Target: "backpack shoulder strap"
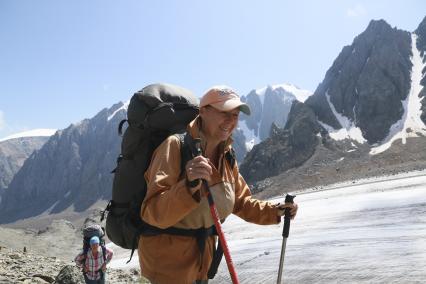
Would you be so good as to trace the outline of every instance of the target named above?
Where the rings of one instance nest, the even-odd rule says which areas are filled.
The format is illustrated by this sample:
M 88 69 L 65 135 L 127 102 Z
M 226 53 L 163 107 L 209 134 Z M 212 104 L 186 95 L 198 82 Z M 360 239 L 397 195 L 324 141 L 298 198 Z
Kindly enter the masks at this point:
M 175 134 L 179 139 L 181 147 L 181 175 L 185 170 L 185 166 L 187 162 L 193 158 L 193 149 L 191 148 L 193 144 L 192 136 L 189 133 L 185 132 L 186 133 L 179 134 Z M 232 169 L 233 169 L 236 163 L 236 155 L 235 151 L 231 146 L 230 150 L 225 153 L 225 157 Z
M 191 149 L 191 144 L 192 138 L 190 134 L 186 132 L 185 133 L 179 134 L 175 134 L 179 139 L 181 147 L 180 146 L 181 156 L 181 161 L 180 166 L 181 164 L 181 170 L 180 175 L 182 175 L 185 171 L 185 167 L 187 162 L 193 158 L 193 155 Z
M 236 155 L 235 151 L 231 146 L 230 150 L 225 153 L 225 157 L 231 167 L 231 169 L 233 169 L 236 163 Z
M 103 257 L 104 264 L 106 261 L 106 246 L 105 245 L 101 245 Z

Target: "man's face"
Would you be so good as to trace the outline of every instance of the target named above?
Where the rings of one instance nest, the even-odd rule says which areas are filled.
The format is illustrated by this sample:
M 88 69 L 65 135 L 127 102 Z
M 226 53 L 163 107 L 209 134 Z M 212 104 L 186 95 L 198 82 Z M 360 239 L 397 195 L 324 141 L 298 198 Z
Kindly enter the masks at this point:
M 237 108 L 230 111 L 221 111 L 211 106 L 207 106 L 200 109 L 200 115 L 202 119 L 203 125 L 203 130 L 205 135 L 209 138 L 219 142 L 226 141 L 231 135 L 233 131 L 237 125 L 239 116 L 239 109 Z

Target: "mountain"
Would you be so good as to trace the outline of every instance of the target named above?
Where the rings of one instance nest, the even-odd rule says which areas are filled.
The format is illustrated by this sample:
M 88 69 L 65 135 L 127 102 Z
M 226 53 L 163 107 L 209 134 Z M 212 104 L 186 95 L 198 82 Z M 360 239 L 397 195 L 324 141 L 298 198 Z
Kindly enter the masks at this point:
M 393 174 L 399 171 L 422 169 L 426 164 L 426 157 L 423 153 L 426 146 L 426 122 L 425 117 L 426 101 L 425 97 L 426 87 L 426 17 L 413 34 L 393 28 L 383 20 L 371 21 L 366 30 L 354 39 L 352 45 L 344 47 L 313 94 L 303 104 L 307 107 L 302 107 L 298 104 L 293 104 L 284 130 L 260 143 L 249 153 L 241 166 L 241 171 L 253 185 L 253 190 L 259 192 L 267 188 L 270 194 L 278 193 L 284 189 L 292 189 L 292 183 L 298 186 L 305 187 L 324 184 L 371 175 Z M 300 130 L 309 142 L 314 135 L 318 143 L 309 143 L 303 155 L 299 155 L 291 138 Z M 305 121 L 307 116 L 311 118 L 311 125 L 316 125 L 315 120 L 320 127 L 308 127 L 304 129 L 296 126 Z M 315 118 L 313 122 L 311 112 Z
M 8 186 L 14 176 L 22 166 L 24 162 L 34 151 L 39 150 L 48 139 L 57 130 L 49 129 L 37 129 L 19 133 L 0 139 L 0 201 L 1 199 L 1 195 Z
M 28 217 L 38 215 L 44 212 L 55 213 L 71 208 L 76 211 L 83 211 L 100 199 L 109 199 L 111 195 L 112 176 L 110 172 L 115 166 L 115 162 L 119 152 L 121 140 L 117 133 L 117 127 L 120 121 L 126 117 L 127 104 L 119 103 L 110 108 L 103 110 L 91 119 L 86 119 L 63 130 L 58 131 L 33 155 L 29 157 L 16 175 L 3 195 L 3 199 L 0 205 L 0 223 L 9 222 Z
M 241 98 L 251 106 L 253 115 L 248 118 L 241 114 L 240 127 L 234 134 L 234 143 L 239 161 L 246 155 L 240 166 L 241 171 L 258 197 L 270 197 L 287 191 L 319 187 L 326 184 L 371 176 L 390 175 L 403 171 L 424 169 L 426 165 L 425 87 L 426 22 L 426 17 L 413 34 L 393 28 L 383 20 L 371 21 L 366 30 L 354 39 L 352 45 L 344 47 L 313 94 L 309 96 L 309 92 L 293 92 L 288 89 L 290 85 L 270 86 L 253 91 Z M 11 222 L 43 213 L 57 213 L 67 209 L 79 212 L 87 209 L 99 200 L 108 200 L 111 194 L 112 170 L 119 152 L 121 139 L 117 135 L 116 130 L 120 120 L 125 118 L 127 105 L 120 103 L 99 112 L 96 116 L 57 132 L 41 148 L 28 158 L 10 183 L 0 204 L 0 223 Z
M 253 147 L 252 151 L 249 152 L 245 158 L 240 170 L 248 183 L 263 179 L 270 176 L 276 175 L 291 168 L 299 166 L 311 156 L 318 142 L 316 135 L 320 130 L 320 126 L 313 111 L 303 103 L 296 100 L 293 103 L 292 112 L 284 129 L 279 128 L 276 124 L 272 124 L 271 133 L 270 137 L 261 143 Z
M 119 153 L 121 139 L 117 134 L 117 127 L 120 121 L 126 117 L 127 103 L 118 103 L 110 108 L 103 110 L 90 119 L 86 119 L 65 129 L 57 131 L 39 150 L 27 159 L 21 169 L 14 176 L 0 203 L 0 222 L 5 223 L 45 213 L 58 213 L 68 209 L 76 211 L 84 211 L 94 204 L 99 200 L 109 200 L 111 195 L 112 176 L 110 172 L 115 166 L 116 159 Z M 237 129 L 234 134 L 234 145 L 237 151 L 243 152 L 237 157 L 243 157 L 252 145 L 247 142 L 245 135 L 250 132 L 258 131 L 262 138 L 269 136 L 270 126 L 274 123 L 281 126 L 285 124 L 291 104 L 298 96 L 301 101 L 311 94 L 307 91 L 303 91 L 291 85 L 267 86 L 255 94 L 244 97 L 261 118 L 259 122 L 250 121 L 248 117 L 242 117 L 242 122 L 249 121 L 253 127 L 245 130 Z M 256 99 L 262 100 L 262 104 L 258 105 L 251 100 Z
M 241 100 L 247 103 L 251 109 L 250 117 L 242 113 L 239 120 L 238 128 L 234 133 L 235 148 L 238 160 L 242 161 L 247 153 L 257 144 L 269 137 L 271 127 L 273 123 L 279 127 L 284 127 L 293 101 L 297 100 L 302 102 L 313 93 L 309 91 L 303 90 L 291 84 L 284 84 L 280 85 L 274 85 L 251 91 L 248 95 L 241 97 Z
M 364 33 L 356 37 L 352 45 L 344 47 L 341 52 L 327 72 L 323 81 L 316 90 L 313 96 L 306 100 L 306 104 L 312 108 L 320 121 L 329 132 L 344 129 L 348 132 L 347 136 L 352 138 L 356 135 L 361 143 L 363 138 L 370 144 L 379 143 L 387 138 L 392 132 L 391 128 L 402 119 L 407 110 L 407 98 L 412 91 L 418 95 L 417 83 L 414 77 L 418 71 L 417 67 L 422 64 L 416 45 L 417 35 L 393 28 L 383 20 L 371 21 Z

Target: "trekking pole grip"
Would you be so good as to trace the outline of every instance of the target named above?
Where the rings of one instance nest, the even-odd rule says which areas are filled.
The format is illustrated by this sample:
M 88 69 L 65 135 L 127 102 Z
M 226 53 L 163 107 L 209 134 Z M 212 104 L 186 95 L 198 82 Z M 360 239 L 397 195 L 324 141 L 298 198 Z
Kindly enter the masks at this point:
M 288 238 L 289 234 L 291 217 L 290 208 L 285 208 L 284 221 L 283 231 L 282 235 L 284 238 Z M 294 203 L 293 199 L 297 196 L 293 195 L 287 194 L 285 198 L 285 203 Z

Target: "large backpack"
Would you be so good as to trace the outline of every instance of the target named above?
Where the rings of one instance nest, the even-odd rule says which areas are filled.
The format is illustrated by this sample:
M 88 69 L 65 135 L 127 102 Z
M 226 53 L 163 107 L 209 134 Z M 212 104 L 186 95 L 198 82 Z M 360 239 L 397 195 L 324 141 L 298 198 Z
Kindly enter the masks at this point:
M 147 188 L 144 174 L 150 163 L 153 152 L 167 137 L 173 134 L 186 132 L 187 125 L 198 115 L 198 99 L 188 90 L 181 87 L 165 84 L 154 84 L 146 87 L 134 94 L 130 101 L 127 112 L 127 119 L 120 122 L 118 131 L 121 135 L 123 125 L 127 120 L 128 126 L 123 135 L 121 147 L 121 153 L 117 160 L 117 166 L 114 172 L 112 198 L 107 207 L 108 214 L 106 220 L 106 232 L 109 239 L 118 246 L 128 249 L 132 249 L 132 255 L 137 246 L 139 236 L 142 232 L 144 225 L 140 217 L 140 210 L 142 202 L 145 197 Z
M 103 257 L 105 263 L 106 259 L 106 251 L 105 242 L 104 235 L 105 237 L 104 229 L 92 219 L 88 218 L 87 218 L 84 223 L 83 230 L 83 254 L 84 258 L 82 261 L 83 265 L 85 261 L 85 259 L 90 248 L 90 240 L 93 236 L 97 236 L 98 237 L 100 241 L 100 245 L 102 249 Z

